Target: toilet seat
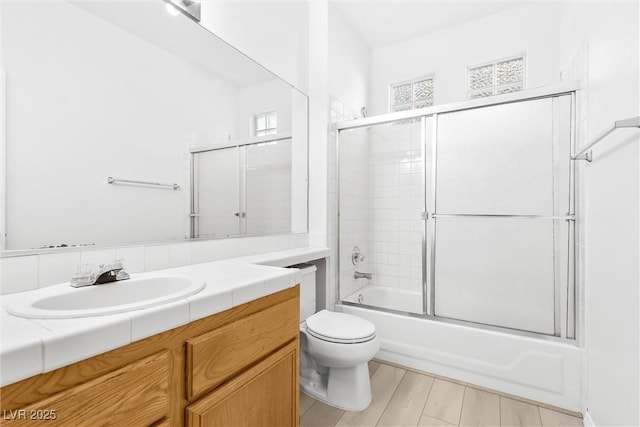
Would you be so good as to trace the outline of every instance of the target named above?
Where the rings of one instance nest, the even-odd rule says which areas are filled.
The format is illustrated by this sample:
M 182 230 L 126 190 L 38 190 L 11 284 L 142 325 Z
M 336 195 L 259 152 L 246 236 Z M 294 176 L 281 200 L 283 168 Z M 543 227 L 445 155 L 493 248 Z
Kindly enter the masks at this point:
M 326 310 L 322 310 L 306 319 L 306 329 L 309 334 L 321 340 L 335 343 L 352 344 L 367 342 L 375 338 L 376 334 L 375 325 L 369 321 L 349 314 L 333 312 Z

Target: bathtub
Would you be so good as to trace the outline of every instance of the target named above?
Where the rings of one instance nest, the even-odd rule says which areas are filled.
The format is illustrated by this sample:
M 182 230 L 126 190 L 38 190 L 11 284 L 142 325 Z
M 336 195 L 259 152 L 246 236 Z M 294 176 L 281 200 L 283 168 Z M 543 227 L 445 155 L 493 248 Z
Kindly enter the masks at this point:
M 348 302 L 403 312 L 412 313 L 423 313 L 423 309 L 422 294 L 419 292 L 389 287 L 370 285 L 362 288 L 345 298 L 344 301 Z
M 357 315 L 374 323 L 379 335 L 381 347 L 375 358 L 506 393 L 576 412 L 584 412 L 581 399 L 581 349 L 572 341 L 519 335 L 492 329 L 481 328 L 430 317 L 412 316 L 377 310 L 349 304 L 358 302 L 358 297 L 362 294 L 362 301 L 377 304 L 383 307 L 408 312 L 407 308 L 418 308 L 413 305 L 400 309 L 403 303 L 408 303 L 409 291 L 394 292 L 393 288 L 370 286 L 347 297 L 346 304 L 336 304 L 336 311 Z

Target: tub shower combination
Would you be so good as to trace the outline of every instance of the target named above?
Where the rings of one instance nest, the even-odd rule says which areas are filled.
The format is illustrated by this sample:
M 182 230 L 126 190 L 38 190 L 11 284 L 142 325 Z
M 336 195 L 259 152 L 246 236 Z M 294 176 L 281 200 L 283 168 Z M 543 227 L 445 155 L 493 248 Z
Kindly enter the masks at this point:
M 575 125 L 576 85 L 565 85 L 343 122 L 335 125 L 338 162 L 339 310 L 373 320 L 381 338 L 380 358 L 578 411 L 580 360 L 575 340 L 576 333 L 574 248 L 575 244 Z M 370 273 L 370 280 L 354 273 Z M 357 245 L 360 256 L 354 259 L 353 252 Z

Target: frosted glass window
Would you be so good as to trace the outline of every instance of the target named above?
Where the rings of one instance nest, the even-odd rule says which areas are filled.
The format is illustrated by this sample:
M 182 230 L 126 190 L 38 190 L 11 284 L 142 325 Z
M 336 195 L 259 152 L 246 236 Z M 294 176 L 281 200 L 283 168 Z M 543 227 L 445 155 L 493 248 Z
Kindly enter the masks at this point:
M 405 104 L 410 104 L 412 100 L 411 97 L 411 84 L 406 84 L 402 85 L 399 85 L 393 88 L 393 106 L 397 106 Z
M 469 67 L 468 72 L 468 89 L 469 99 L 475 99 L 495 95 L 520 91 L 524 89 L 524 70 L 525 64 L 524 57 L 517 57 L 478 66 Z
M 393 84 L 390 87 L 390 101 L 389 112 L 405 111 L 418 108 L 428 107 L 433 105 L 434 89 L 434 77 L 423 77 L 412 81 Z
M 424 101 L 433 98 L 433 79 L 429 79 L 416 82 L 413 87 L 414 91 L 414 101 Z
M 470 69 L 469 74 L 469 82 L 471 90 L 482 89 L 494 86 L 494 68 L 493 64 L 488 66 L 479 67 Z
M 269 135 L 277 133 L 277 112 L 267 112 L 254 115 L 254 136 L 258 137 L 263 136 Z
M 496 85 L 504 85 L 514 83 L 519 83 L 523 81 L 523 59 L 521 58 L 500 62 L 496 64 Z

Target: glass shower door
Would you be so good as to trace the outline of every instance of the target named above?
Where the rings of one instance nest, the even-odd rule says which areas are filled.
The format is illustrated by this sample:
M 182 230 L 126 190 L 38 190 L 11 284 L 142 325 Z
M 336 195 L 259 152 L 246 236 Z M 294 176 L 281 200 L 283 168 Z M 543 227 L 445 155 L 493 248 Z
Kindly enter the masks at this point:
M 398 122 L 351 129 L 340 133 L 339 150 L 339 268 L 340 296 L 342 301 L 378 308 L 409 313 L 424 314 L 423 257 L 424 221 L 421 214 L 425 210 L 424 187 L 424 164 L 423 125 L 420 120 L 407 120 Z
M 193 160 L 195 188 L 193 198 L 193 208 L 194 221 L 192 221 L 192 237 L 219 237 L 236 236 L 241 234 L 241 219 L 243 215 L 240 197 L 241 180 L 240 167 L 240 147 L 232 147 L 210 151 L 195 153 Z
M 244 175 L 245 187 L 244 197 L 246 209 L 245 221 L 246 235 L 257 235 L 287 233 L 292 229 L 292 138 L 248 145 L 241 147 L 246 150 L 245 155 Z
M 436 316 L 558 336 L 561 329 L 566 328 L 566 307 L 559 302 L 567 297 L 570 269 L 570 239 L 572 231 L 570 196 L 570 120 L 571 96 L 563 96 L 473 109 L 441 114 L 437 118 L 437 130 L 434 196 L 435 206 L 430 275 L 433 288 L 432 310 Z

